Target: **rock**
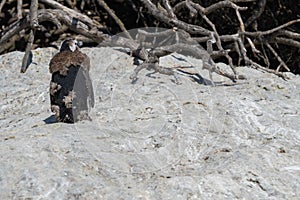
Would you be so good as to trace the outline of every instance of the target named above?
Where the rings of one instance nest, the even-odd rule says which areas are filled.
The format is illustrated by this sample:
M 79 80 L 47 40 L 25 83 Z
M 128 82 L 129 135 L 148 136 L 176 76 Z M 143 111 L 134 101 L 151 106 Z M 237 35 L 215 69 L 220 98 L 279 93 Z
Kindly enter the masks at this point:
M 248 80 L 241 80 L 234 84 L 226 84 L 213 87 L 197 83 L 187 76 L 180 75 L 181 85 L 173 83 L 174 77 L 156 73 L 150 77 L 145 75 L 150 72 L 146 70 L 141 71 L 134 85 L 129 78 L 135 67 L 132 58 L 122 52 L 109 48 L 88 48 L 81 50 L 91 58 L 91 72 L 95 94 L 95 106 L 91 114 L 92 121 L 85 121 L 74 124 L 54 123 L 50 110 L 49 91 L 50 74 L 48 70 L 48 63 L 57 50 L 50 48 L 33 50 L 33 61 L 38 65 L 31 65 L 25 74 L 19 73 L 23 52 L 14 52 L 0 56 L 0 74 L 1 80 L 0 101 L 0 183 L 0 199 L 121 199 L 294 199 L 300 196 L 300 165 L 299 146 L 300 76 L 289 74 L 290 80 L 286 81 L 276 76 L 246 67 L 237 68 L 239 73 L 246 76 Z M 176 54 L 162 59 L 161 64 L 168 68 L 177 65 L 193 66 L 204 78 L 209 79 L 208 72 L 202 70 L 202 61 Z M 218 82 L 231 82 L 213 73 L 213 81 Z

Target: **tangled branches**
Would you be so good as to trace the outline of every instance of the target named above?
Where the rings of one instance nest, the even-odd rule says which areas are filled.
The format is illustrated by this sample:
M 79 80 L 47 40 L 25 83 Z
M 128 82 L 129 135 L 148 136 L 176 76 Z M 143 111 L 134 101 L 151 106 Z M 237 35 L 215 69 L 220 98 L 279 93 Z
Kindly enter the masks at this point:
M 235 65 L 246 65 L 275 74 L 283 78 L 287 78 L 283 71 L 291 71 L 295 73 L 300 73 L 300 60 L 299 56 L 300 42 L 299 16 L 296 11 L 300 9 L 298 1 L 286 2 L 279 1 L 275 3 L 265 0 L 222 0 L 206 1 L 186 0 L 182 1 L 174 0 L 145 0 L 131 1 L 115 0 L 111 1 L 97 0 L 77 1 L 63 0 L 58 2 L 53 0 L 33 0 L 29 2 L 17 0 L 17 11 L 12 10 L 12 1 L 2 0 L 0 6 L 1 18 L 15 17 L 13 21 L 1 22 L 3 29 L 0 35 L 0 53 L 15 49 L 13 47 L 17 41 L 26 40 L 26 48 L 21 71 L 25 72 L 30 62 L 31 49 L 35 47 L 34 43 L 40 44 L 36 38 L 42 34 L 46 37 L 49 45 L 54 41 L 63 39 L 69 35 L 63 32 L 76 33 L 84 42 L 97 44 L 112 37 L 110 33 L 124 32 L 127 39 L 133 40 L 127 29 L 143 27 L 158 26 L 184 33 L 185 37 L 197 42 L 205 47 L 206 55 L 213 60 L 209 62 L 214 66 L 214 61 L 221 60 L 228 63 L 234 75 L 225 74 L 213 66 L 208 69 L 233 80 L 240 78 L 235 69 Z M 162 49 L 142 50 L 148 51 L 148 55 L 156 56 L 158 60 L 160 56 L 167 55 L 172 46 L 166 46 Z M 144 67 L 152 66 L 160 73 L 168 72 L 159 69 L 156 61 L 149 62 L 151 56 L 145 59 Z M 191 48 L 182 45 L 175 48 Z M 1 12 L 5 8 L 11 12 Z M 122 5 L 122 9 L 115 9 Z M 130 49 L 134 52 L 139 49 Z

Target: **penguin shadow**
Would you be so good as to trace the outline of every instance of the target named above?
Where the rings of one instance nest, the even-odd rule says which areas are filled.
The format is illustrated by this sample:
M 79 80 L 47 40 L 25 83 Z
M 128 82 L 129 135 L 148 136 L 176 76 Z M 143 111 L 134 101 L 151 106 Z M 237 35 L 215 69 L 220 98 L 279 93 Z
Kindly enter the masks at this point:
M 56 115 L 52 115 L 47 118 L 43 120 L 45 124 L 50 124 L 57 123 L 55 116 Z

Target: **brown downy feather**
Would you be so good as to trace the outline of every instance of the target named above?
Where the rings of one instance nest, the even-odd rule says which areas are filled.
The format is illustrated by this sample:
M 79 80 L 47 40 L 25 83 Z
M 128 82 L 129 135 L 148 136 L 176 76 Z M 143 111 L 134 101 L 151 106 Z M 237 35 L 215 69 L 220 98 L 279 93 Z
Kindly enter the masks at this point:
M 90 69 L 90 61 L 88 56 L 77 49 L 73 52 L 69 51 L 65 51 L 57 53 L 51 60 L 49 66 L 49 72 L 52 74 L 58 71 L 59 71 L 61 75 L 66 75 L 68 68 L 73 65 L 73 66 L 77 66 L 81 65 L 85 70 L 89 71 Z

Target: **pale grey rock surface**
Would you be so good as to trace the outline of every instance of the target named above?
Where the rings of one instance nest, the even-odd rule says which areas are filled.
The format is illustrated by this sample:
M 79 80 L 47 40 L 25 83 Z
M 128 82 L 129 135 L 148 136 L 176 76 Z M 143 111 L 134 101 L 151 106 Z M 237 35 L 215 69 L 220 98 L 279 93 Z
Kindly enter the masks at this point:
M 86 121 L 75 124 L 52 123 L 49 98 L 49 80 L 48 63 L 57 50 L 50 48 L 34 50 L 34 61 L 37 65 L 32 65 L 24 75 L 19 73 L 23 52 L 14 52 L 0 56 L 0 176 L 0 199 L 230 199 L 300 199 L 300 77 L 290 74 L 290 81 L 285 81 L 276 76 L 245 67 L 238 68 L 238 72 L 247 76 L 247 80 L 239 81 L 235 84 L 215 74 L 213 76 L 216 82 L 224 81 L 229 84 L 213 87 L 197 83 L 188 77 L 180 76 L 180 86 L 174 83 L 174 77 L 158 74 L 147 77 L 148 70 L 142 70 L 136 83 L 132 84 L 129 77 L 135 68 L 132 57 L 111 48 L 102 48 L 82 49 L 90 56 L 92 63 L 92 75 L 96 99 L 96 104 L 91 114 L 93 122 Z M 175 54 L 162 60 L 161 65 L 169 67 L 181 65 L 197 66 L 197 70 L 203 77 L 208 78 L 207 72 L 201 70 L 201 61 Z

